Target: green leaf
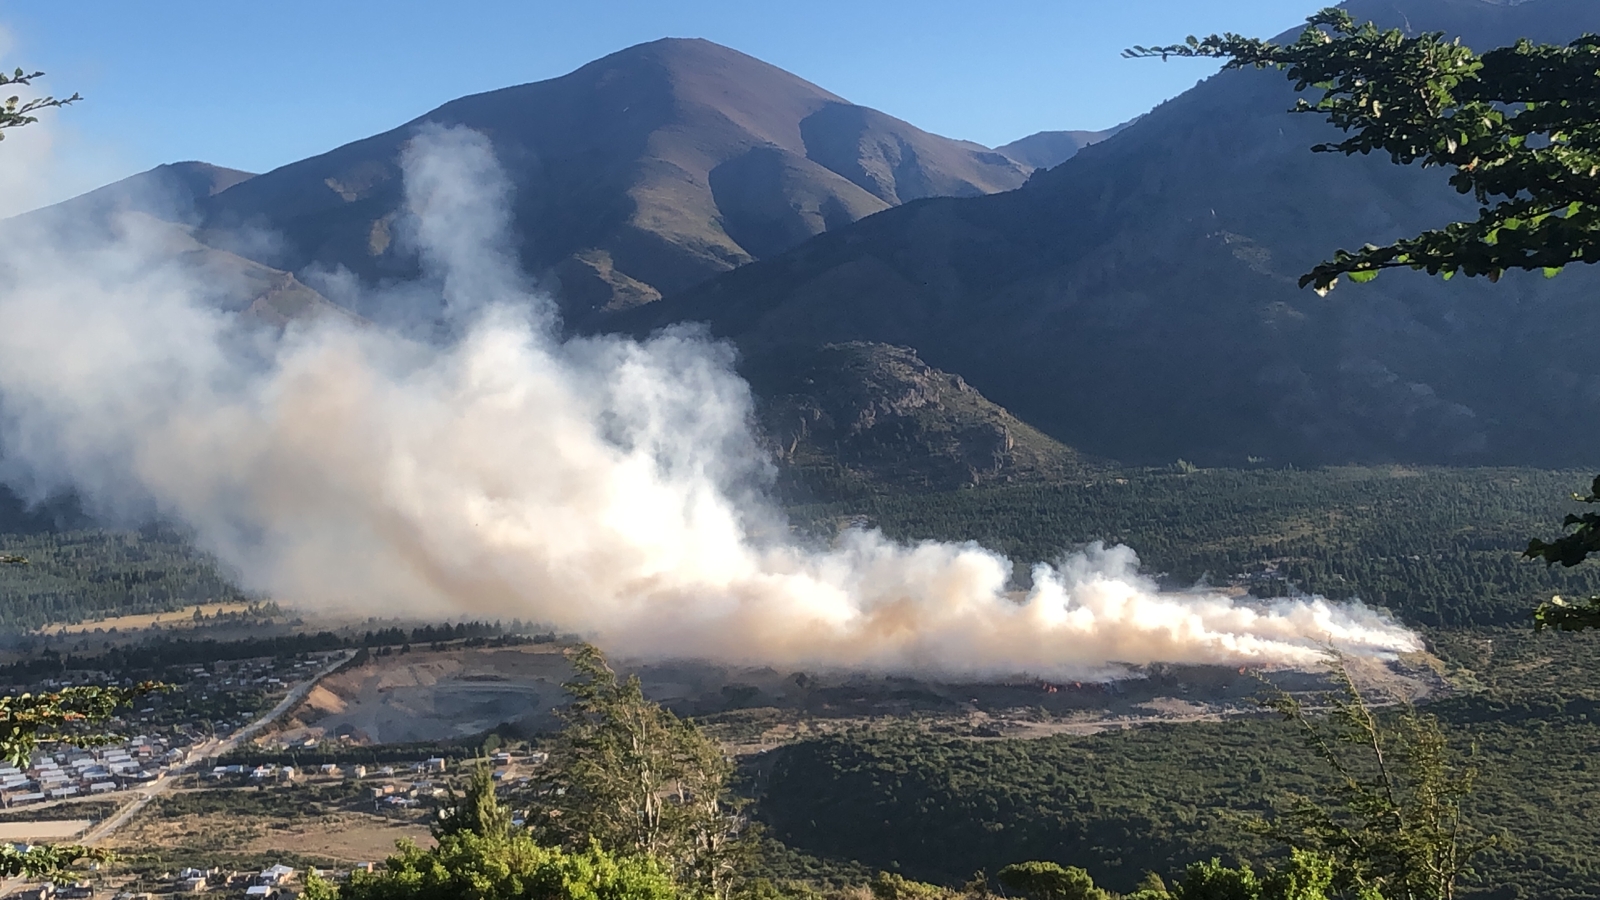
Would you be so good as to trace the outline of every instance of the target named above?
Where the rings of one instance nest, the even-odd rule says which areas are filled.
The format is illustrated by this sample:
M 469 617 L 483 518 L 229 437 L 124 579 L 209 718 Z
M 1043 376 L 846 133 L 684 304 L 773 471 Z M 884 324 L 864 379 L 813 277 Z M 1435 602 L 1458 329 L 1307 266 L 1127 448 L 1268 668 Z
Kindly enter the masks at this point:
M 1348 273 L 1348 276 L 1353 283 L 1368 283 L 1375 279 L 1379 274 L 1379 270 L 1363 270 Z
M 1561 267 L 1546 267 L 1542 269 L 1542 273 L 1547 280 L 1555 277 L 1561 272 Z

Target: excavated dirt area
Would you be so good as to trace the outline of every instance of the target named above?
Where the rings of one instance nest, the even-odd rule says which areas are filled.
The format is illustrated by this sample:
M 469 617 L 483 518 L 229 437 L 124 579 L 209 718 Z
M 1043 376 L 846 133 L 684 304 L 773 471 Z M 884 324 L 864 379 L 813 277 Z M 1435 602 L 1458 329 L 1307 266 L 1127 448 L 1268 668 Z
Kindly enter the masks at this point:
M 1155 722 L 1193 721 L 1255 712 L 1266 683 L 1310 698 L 1332 686 L 1325 673 L 1286 671 L 1264 673 L 1217 666 L 1152 666 L 1111 682 L 1053 682 L 1024 678 L 988 683 L 950 683 L 915 678 L 851 673 L 823 674 L 722 666 L 699 662 L 632 664 L 618 661 L 619 670 L 638 673 L 648 696 L 709 725 L 730 745 L 769 744 L 860 722 L 907 718 L 978 737 L 1039 736 L 1066 731 L 1081 733 Z M 343 738 L 361 744 L 446 740 L 476 735 L 508 723 L 525 736 L 555 729 L 554 709 L 565 701 L 561 683 L 571 675 L 561 646 L 551 643 L 502 648 L 415 649 L 371 658 L 364 664 L 326 678 L 284 721 L 269 743 Z M 1420 653 L 1395 662 L 1350 660 L 1351 675 L 1374 702 L 1419 702 L 1449 690 L 1434 659 Z
M 547 644 L 505 648 L 455 648 L 442 651 L 414 650 L 373 657 L 363 664 L 327 677 L 284 720 L 285 727 L 273 739 L 285 741 L 344 737 L 361 744 L 443 740 L 477 734 L 509 722 L 533 732 L 553 725 L 551 709 L 562 702 L 562 684 L 571 673 L 560 647 Z

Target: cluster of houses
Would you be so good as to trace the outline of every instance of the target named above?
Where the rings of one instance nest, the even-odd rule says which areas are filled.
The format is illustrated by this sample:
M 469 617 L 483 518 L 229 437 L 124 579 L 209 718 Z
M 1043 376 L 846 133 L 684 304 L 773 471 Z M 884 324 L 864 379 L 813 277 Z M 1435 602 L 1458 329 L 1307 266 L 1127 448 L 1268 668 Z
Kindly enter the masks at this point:
M 177 895 L 210 894 L 247 900 L 273 900 L 277 898 L 294 896 L 298 871 L 292 867 L 277 864 L 258 872 L 230 872 L 215 868 L 211 869 L 184 868 L 172 879 L 170 893 Z M 98 896 L 109 897 L 113 900 L 153 900 L 153 893 L 122 891 L 115 893 L 99 890 L 90 881 L 72 885 L 57 885 L 48 883 L 30 886 L 6 895 L 6 900 L 91 900 Z M 338 881 L 348 877 L 348 873 L 319 873 Z M 373 867 L 369 862 L 358 867 L 370 871 Z
M 39 802 L 110 793 L 136 784 L 154 781 L 162 777 L 167 769 L 186 761 L 187 749 L 171 746 L 163 738 L 140 736 L 116 746 L 88 749 L 75 748 L 53 754 L 37 753 L 26 770 L 11 766 L 0 766 L 0 804 L 7 808 Z
M 341 767 L 335 764 L 324 764 L 313 770 L 305 770 L 286 765 L 265 764 L 254 766 L 234 764 L 215 766 L 208 775 L 212 780 L 234 779 L 254 783 L 292 782 L 304 777 L 319 777 L 325 779 L 366 779 L 370 774 L 383 778 L 395 778 L 400 772 L 395 766 L 387 765 L 370 770 L 367 765 L 357 764 Z M 434 757 L 409 765 L 410 772 L 431 773 L 442 773 L 446 771 L 447 760 L 441 757 Z
M 226 893 L 256 900 L 264 900 L 292 893 L 287 887 L 295 880 L 297 873 L 293 867 L 276 864 L 258 873 L 223 872 L 219 869 L 202 869 L 186 868 L 180 871 L 174 884 L 174 893 L 195 894 L 211 892 Z

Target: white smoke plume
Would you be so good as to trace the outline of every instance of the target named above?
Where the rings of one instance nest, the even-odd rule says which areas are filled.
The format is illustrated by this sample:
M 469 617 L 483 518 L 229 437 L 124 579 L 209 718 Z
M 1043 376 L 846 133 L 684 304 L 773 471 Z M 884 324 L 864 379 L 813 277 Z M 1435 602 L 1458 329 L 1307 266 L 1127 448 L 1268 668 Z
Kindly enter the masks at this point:
M 751 489 L 765 466 L 748 429 L 751 400 L 726 348 L 684 331 L 641 342 L 613 338 L 561 341 L 550 302 L 526 289 L 508 246 L 507 185 L 487 141 L 471 131 L 420 131 L 403 159 L 412 218 L 408 232 L 432 283 L 441 287 L 455 335 L 442 346 L 330 315 L 266 335 L 204 303 L 209 290 L 135 226 L 106 247 L 70 252 L 12 235 L 0 249 L 0 432 L 9 480 L 36 488 L 74 485 L 101 508 L 132 514 L 156 512 L 185 523 L 251 587 L 306 609 L 386 615 L 417 614 L 522 617 L 591 635 L 606 648 L 644 658 L 693 657 L 735 663 L 978 676 L 1082 677 L 1125 663 L 1301 664 L 1316 661 L 1329 643 L 1348 653 L 1383 656 L 1419 648 L 1415 635 L 1373 610 L 1314 598 L 1245 603 L 1212 593 L 1163 593 L 1139 574 L 1132 550 L 1098 548 L 1034 569 L 1030 593 L 1008 595 L 1013 563 L 975 544 L 896 544 L 873 532 L 848 532 L 831 549 L 806 548 L 789 538 L 778 514 Z

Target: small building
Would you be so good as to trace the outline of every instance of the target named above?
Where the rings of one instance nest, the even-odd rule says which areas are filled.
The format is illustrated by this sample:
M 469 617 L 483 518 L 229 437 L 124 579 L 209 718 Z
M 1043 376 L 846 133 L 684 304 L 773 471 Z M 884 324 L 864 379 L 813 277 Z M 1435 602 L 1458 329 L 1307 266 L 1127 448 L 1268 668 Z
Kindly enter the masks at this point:
M 276 864 L 262 871 L 257 877 L 258 884 L 267 885 L 279 885 L 287 882 L 294 876 L 296 869 L 280 864 Z
M 361 779 L 366 777 L 367 773 L 367 767 L 359 764 L 349 767 L 346 771 L 349 776 L 354 779 Z
M 94 886 L 89 882 L 77 882 L 71 885 L 57 886 L 54 896 L 57 900 L 90 900 L 95 894 Z
M 117 785 L 113 782 L 109 781 L 90 783 L 90 794 L 99 794 L 113 792 L 117 789 Z
M 178 891 L 186 893 L 197 893 L 204 892 L 207 888 L 207 879 L 203 876 L 190 876 L 192 877 L 182 878 L 178 883 Z
M 446 760 L 441 757 L 432 757 L 425 760 L 422 765 L 422 770 L 430 772 L 442 772 L 446 771 Z

